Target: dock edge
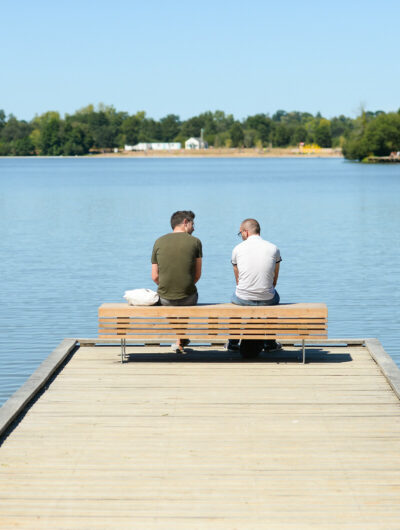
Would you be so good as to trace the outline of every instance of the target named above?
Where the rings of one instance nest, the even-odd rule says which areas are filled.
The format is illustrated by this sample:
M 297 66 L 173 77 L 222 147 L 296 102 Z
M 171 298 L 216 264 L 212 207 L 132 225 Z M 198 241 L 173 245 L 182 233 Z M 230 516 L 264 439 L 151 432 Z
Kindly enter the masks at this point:
M 62 364 L 78 343 L 76 339 L 64 339 L 40 365 L 24 384 L 6 401 L 0 409 L 0 438 L 4 435 L 11 424 L 23 411 L 27 405 L 45 385 L 56 371 Z
M 365 346 L 374 360 L 377 364 L 394 392 L 400 401 L 400 370 L 391 357 L 384 349 L 379 340 L 374 338 L 369 338 L 364 341 Z

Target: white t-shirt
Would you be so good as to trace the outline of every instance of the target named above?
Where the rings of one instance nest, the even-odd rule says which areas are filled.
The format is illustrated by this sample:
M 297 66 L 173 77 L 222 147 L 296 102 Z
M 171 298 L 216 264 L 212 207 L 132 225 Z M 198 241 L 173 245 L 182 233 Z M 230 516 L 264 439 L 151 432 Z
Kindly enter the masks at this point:
M 275 245 L 263 239 L 258 235 L 251 235 L 244 241 L 239 244 L 233 249 L 232 256 L 232 264 L 237 265 L 239 273 L 239 279 L 235 294 L 240 298 L 246 300 L 269 300 L 274 297 L 275 291 L 273 284 L 276 264 L 281 261 L 280 251 Z

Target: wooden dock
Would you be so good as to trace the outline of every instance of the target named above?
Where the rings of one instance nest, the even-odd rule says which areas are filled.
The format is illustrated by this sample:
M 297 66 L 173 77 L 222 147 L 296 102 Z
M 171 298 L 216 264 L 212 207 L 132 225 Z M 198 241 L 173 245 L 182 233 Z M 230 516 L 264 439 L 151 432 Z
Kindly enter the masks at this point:
M 366 162 L 369 163 L 400 163 L 400 156 L 370 156 L 366 158 Z
M 128 347 L 132 362 L 120 364 L 118 346 L 81 346 L 73 350 L 75 341 L 65 342 L 53 356 L 53 360 L 0 410 L 0 431 L 4 431 L 0 448 L 0 528 L 49 529 L 263 529 L 400 529 L 400 372 L 375 340 L 358 344 L 330 344 L 308 348 L 306 366 L 298 362 L 299 347 L 286 346 L 284 351 L 247 362 L 219 347 L 198 347 L 181 358 L 161 346 Z M 32 395 L 45 384 L 31 405 L 27 405 L 27 393 Z M 46 382 L 60 363 L 59 372 Z

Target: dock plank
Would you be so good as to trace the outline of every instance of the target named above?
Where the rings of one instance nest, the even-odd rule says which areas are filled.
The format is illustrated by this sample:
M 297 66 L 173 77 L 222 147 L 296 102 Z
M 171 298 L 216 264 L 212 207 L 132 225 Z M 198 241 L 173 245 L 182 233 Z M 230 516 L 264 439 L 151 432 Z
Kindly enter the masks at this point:
M 119 348 L 81 346 L 61 372 L 0 446 L 0 527 L 47 528 L 145 529 L 150 528 L 186 529 L 323 528 L 398 529 L 400 516 L 400 401 L 365 346 L 311 347 L 308 352 L 309 364 L 303 365 L 297 363 L 298 348 L 286 346 L 285 351 L 254 362 L 242 362 L 237 355 L 218 348 L 197 347 L 180 359 L 162 346 L 128 347 L 133 362 L 119 364 Z

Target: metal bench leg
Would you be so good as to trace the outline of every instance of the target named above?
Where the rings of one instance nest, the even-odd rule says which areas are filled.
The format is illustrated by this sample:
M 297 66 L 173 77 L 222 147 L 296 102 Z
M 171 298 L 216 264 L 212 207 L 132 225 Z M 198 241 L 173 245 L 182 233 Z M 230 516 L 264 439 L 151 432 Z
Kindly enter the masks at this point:
M 303 338 L 302 343 L 302 352 L 303 364 L 305 364 L 305 341 Z
M 121 363 L 125 362 L 124 361 L 124 357 L 126 353 L 126 339 L 121 339 Z

